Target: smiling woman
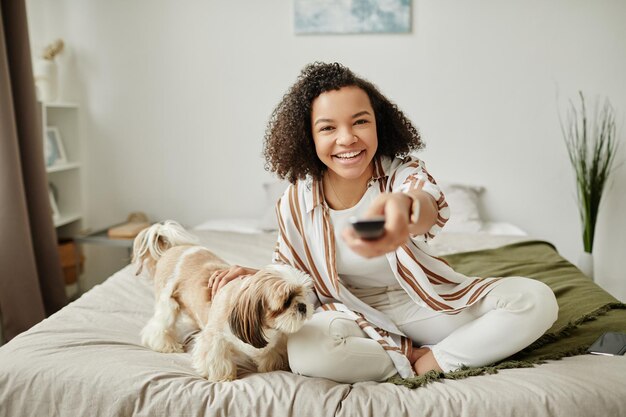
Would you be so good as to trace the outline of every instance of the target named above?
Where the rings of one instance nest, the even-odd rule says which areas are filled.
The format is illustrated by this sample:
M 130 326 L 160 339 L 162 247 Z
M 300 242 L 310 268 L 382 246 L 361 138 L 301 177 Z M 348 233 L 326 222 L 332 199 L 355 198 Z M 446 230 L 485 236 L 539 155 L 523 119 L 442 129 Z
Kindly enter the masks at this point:
M 372 175 L 373 169 L 371 162 L 378 148 L 378 143 L 376 131 L 376 120 L 367 94 L 358 87 L 351 86 L 323 93 L 313 101 L 311 116 L 313 128 L 312 132 L 317 156 L 328 168 L 328 174 L 324 177 L 333 192 L 327 199 L 332 208 L 346 209 L 355 205 L 361 198 Z M 343 200 L 340 195 L 344 196 Z
M 279 178 L 283 178 L 292 183 L 312 177 L 320 180 L 327 166 L 318 158 L 314 140 L 314 134 L 312 115 L 313 101 L 319 98 L 325 91 L 329 93 L 329 100 L 333 99 L 333 93 L 344 87 L 351 89 L 358 89 L 365 93 L 369 100 L 367 107 L 374 112 L 373 122 L 376 128 L 377 146 L 377 154 L 393 157 L 422 149 L 423 145 L 418 131 L 400 109 L 380 92 L 372 83 L 356 76 L 340 64 L 331 64 L 315 63 L 304 68 L 300 76 L 283 101 L 278 104 L 271 117 L 265 134 L 264 153 L 266 161 L 266 169 L 276 173 Z M 352 116 L 365 109 L 360 109 L 350 114 Z M 320 69 L 324 69 L 324 75 L 320 74 Z
M 422 375 L 432 370 L 451 371 L 463 366 L 483 366 L 518 352 L 539 337 L 556 319 L 557 307 L 554 295 L 546 285 L 525 277 L 469 277 L 455 271 L 442 259 L 431 256 L 428 243 L 442 228 L 450 216 L 445 197 L 422 161 L 406 155 L 423 146 L 417 130 L 404 114 L 371 84 L 340 64 L 313 63 L 305 68 L 273 113 L 266 133 L 264 150 L 268 169 L 292 183 L 277 204 L 279 231 L 273 262 L 288 264 L 311 275 L 315 283 L 316 313 L 301 331 L 290 336 L 288 346 L 291 369 L 296 373 L 348 382 L 385 379 L 397 373 L 401 376 Z M 361 238 L 347 221 L 353 217 L 366 219 L 384 217 L 384 233 L 376 239 Z M 507 334 L 510 328 L 519 329 L 514 338 Z

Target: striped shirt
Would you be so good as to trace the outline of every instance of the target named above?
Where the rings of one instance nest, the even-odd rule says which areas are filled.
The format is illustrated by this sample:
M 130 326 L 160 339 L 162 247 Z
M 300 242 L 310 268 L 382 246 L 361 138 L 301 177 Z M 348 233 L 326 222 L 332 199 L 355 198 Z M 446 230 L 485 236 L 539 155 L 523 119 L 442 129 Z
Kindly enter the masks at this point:
M 329 310 L 344 311 L 352 317 L 368 336 L 380 343 L 390 356 L 401 376 L 405 378 L 414 374 L 408 358 L 412 349 L 412 343 L 385 314 L 368 305 L 352 294 L 341 281 L 336 266 L 334 229 L 330 218 L 329 207 L 325 200 L 321 181 L 309 177 L 289 186 L 276 205 L 279 228 L 278 238 L 272 262 L 288 264 L 307 273 L 313 278 L 315 302 L 318 311 Z M 389 192 L 411 193 L 419 189 L 432 195 L 437 203 L 438 215 L 436 222 L 425 235 L 411 236 L 406 242 L 393 252 L 385 254 L 398 283 L 418 306 L 449 314 L 455 314 L 480 300 L 497 283 L 497 278 L 468 277 L 453 270 L 443 259 L 430 255 L 428 243 L 442 228 L 449 218 L 449 208 L 441 191 L 421 160 L 410 157 L 403 158 L 374 158 L 374 170 L 370 186 L 376 187 L 378 193 Z

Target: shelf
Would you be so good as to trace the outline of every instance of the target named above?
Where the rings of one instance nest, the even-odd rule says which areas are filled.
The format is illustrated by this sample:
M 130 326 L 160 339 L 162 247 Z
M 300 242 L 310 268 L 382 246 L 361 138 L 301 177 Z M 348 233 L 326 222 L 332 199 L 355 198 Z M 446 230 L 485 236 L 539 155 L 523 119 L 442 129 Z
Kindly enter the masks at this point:
M 134 238 L 129 239 L 115 238 L 110 238 L 108 235 L 108 228 L 91 233 L 75 236 L 76 243 L 84 243 L 101 245 L 110 246 L 122 247 L 132 249 L 134 241 Z
M 63 226 L 65 225 L 81 219 L 83 215 L 77 214 L 70 214 L 68 215 L 61 215 L 58 219 L 54 220 L 54 226 L 57 227 Z
M 46 172 L 48 173 L 52 173 L 57 172 L 80 168 L 80 163 L 72 162 L 74 163 L 68 163 L 55 165 L 46 168 Z
M 78 108 L 78 103 L 70 102 L 44 102 L 43 105 L 48 108 Z

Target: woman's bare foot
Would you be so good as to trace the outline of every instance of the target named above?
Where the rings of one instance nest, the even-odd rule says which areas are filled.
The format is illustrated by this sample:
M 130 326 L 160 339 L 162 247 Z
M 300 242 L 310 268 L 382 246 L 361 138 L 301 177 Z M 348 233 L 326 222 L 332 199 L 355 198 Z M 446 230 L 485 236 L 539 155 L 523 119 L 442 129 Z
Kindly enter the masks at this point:
M 431 350 L 427 348 L 421 348 L 418 350 L 424 349 L 428 351 L 422 354 L 415 362 L 413 365 L 413 367 L 417 375 L 422 375 L 432 370 L 442 372 L 441 368 L 437 362 Z

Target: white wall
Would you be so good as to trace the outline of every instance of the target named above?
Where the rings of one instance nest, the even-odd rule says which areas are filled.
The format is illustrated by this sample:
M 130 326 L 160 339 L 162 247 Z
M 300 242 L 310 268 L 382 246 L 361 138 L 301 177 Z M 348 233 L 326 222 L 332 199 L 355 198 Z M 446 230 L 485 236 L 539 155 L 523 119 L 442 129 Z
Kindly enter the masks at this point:
M 553 242 L 564 256 L 575 262 L 582 249 L 573 176 L 560 133 L 558 111 L 580 88 L 590 97 L 609 95 L 622 126 L 626 112 L 626 3 L 622 1 L 474 1 L 446 0 L 413 1 L 413 33 L 401 35 L 294 36 L 292 25 L 292 2 L 283 0 L 221 2 L 204 0 L 164 1 L 28 0 L 34 47 L 61 36 L 70 46 L 67 97 L 82 103 L 87 182 L 86 193 L 88 224 L 97 228 L 121 220 L 132 210 L 145 210 L 154 219 L 174 218 L 191 225 L 216 216 L 244 216 L 256 214 L 263 203 L 261 183 L 271 178 L 263 169 L 261 153 L 265 124 L 274 106 L 306 63 L 316 60 L 338 60 L 375 83 L 409 115 L 421 131 L 428 147 L 421 155 L 436 178 L 485 185 L 486 217 L 513 222 L 537 237 Z M 595 248 L 597 281 L 615 295 L 626 300 L 626 216 L 626 166 L 617 172 L 601 210 Z M 626 147 L 622 146 L 619 157 L 626 162 Z

